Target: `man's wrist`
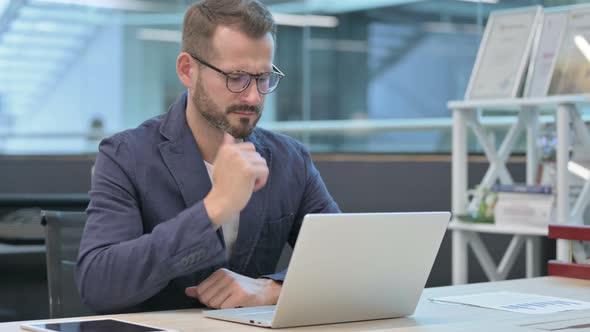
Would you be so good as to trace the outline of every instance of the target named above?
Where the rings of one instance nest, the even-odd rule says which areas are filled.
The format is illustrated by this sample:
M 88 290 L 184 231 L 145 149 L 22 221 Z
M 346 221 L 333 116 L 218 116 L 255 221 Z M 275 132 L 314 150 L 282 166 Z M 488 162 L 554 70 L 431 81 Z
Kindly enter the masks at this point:
M 268 278 L 261 278 L 267 280 L 267 295 L 271 305 L 274 305 L 278 303 L 279 296 L 282 288 L 282 282 L 278 281 Z
M 203 203 L 208 216 L 212 223 L 217 226 L 221 226 L 225 221 L 229 219 L 229 215 L 228 215 L 227 211 L 216 197 L 210 192 L 204 199 Z

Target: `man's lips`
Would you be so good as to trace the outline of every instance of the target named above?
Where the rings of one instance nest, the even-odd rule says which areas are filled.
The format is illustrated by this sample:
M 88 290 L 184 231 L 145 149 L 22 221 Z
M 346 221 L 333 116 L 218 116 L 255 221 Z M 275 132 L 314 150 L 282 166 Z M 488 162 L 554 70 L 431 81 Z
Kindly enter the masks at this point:
M 256 112 L 248 111 L 236 111 L 232 112 L 232 113 L 244 116 L 252 116 L 257 114 Z

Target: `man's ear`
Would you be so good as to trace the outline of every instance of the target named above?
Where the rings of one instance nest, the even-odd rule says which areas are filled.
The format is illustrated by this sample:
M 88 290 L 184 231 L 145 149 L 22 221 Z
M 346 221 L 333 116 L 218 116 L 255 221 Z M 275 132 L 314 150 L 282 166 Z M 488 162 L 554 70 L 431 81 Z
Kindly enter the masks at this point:
M 181 52 L 177 59 L 176 68 L 177 74 L 180 80 L 185 87 L 189 89 L 193 87 L 193 77 L 196 77 L 197 73 L 196 71 L 198 70 L 196 66 L 195 67 L 191 66 L 191 56 L 185 52 Z

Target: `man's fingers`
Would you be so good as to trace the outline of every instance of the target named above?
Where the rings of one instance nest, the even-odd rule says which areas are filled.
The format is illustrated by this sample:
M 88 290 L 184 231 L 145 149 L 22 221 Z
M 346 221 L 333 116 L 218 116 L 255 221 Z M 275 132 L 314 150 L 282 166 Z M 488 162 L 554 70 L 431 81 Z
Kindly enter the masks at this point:
M 223 301 L 219 307 L 219 309 L 229 309 L 238 307 L 243 305 L 240 304 L 240 300 L 238 296 L 236 294 L 232 293 L 228 298 Z
M 253 170 L 257 171 L 261 168 L 268 168 L 266 160 L 262 157 L 256 152 L 250 152 L 246 153 L 243 153 L 243 157 L 244 159 L 247 163 Z
M 266 161 L 258 152 L 254 151 L 243 151 L 242 154 L 243 159 L 247 161 L 248 163 L 253 164 L 267 164 Z
M 266 160 L 257 152 L 253 151 L 249 152 L 243 152 L 242 154 L 244 158 L 249 164 L 249 168 L 252 173 L 254 177 L 254 184 L 253 191 L 257 191 L 266 185 L 269 173 L 269 171 Z
M 197 287 L 195 286 L 191 286 L 193 287 L 189 287 L 185 288 L 185 294 L 190 297 L 197 298 L 198 298 L 198 294 Z
M 214 284 L 221 278 L 227 274 L 224 269 L 218 269 L 201 283 L 195 287 L 188 287 L 191 288 L 195 288 L 192 291 L 194 295 L 195 293 L 197 297 L 201 297 L 207 290 L 210 287 Z
M 210 308 L 218 309 L 221 308 L 222 303 L 224 302 L 231 296 L 232 292 L 230 287 L 226 287 L 221 289 L 206 303 L 202 301 L 200 302 L 206 305 Z
M 253 190 L 255 192 L 259 190 L 265 186 L 268 180 L 269 171 L 267 166 L 265 164 L 263 167 L 261 166 L 257 168 L 256 174 L 257 174 Z
M 224 293 L 228 289 L 234 279 L 230 275 L 226 275 L 222 278 L 219 278 L 216 282 L 208 287 L 204 292 L 200 294 L 199 298 L 198 298 L 200 302 L 208 306 L 213 307 L 209 304 L 220 295 L 218 294 Z M 220 305 L 227 296 L 227 293 L 223 299 L 217 299 Z
M 236 143 L 235 146 L 236 147 L 240 150 L 243 151 L 256 151 L 255 145 L 249 142 L 243 142 L 241 143 Z

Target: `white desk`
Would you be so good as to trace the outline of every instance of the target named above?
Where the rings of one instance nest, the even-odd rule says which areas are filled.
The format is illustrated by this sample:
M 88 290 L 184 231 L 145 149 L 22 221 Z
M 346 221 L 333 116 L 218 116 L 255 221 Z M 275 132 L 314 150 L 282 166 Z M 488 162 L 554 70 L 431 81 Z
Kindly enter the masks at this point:
M 424 291 L 414 315 L 410 317 L 393 319 L 282 329 L 281 331 L 394 331 L 474 331 L 478 332 L 540 331 L 530 325 L 542 322 L 590 317 L 590 310 L 574 311 L 543 315 L 529 315 L 467 306 L 432 303 L 427 299 L 442 296 L 473 294 L 492 291 L 512 291 L 525 292 L 583 300 L 590 300 L 590 281 L 555 277 L 541 277 L 537 278 L 431 288 Z M 267 329 L 205 318 L 198 309 L 106 316 L 101 317 L 111 317 L 188 332 L 193 331 L 271 331 Z M 0 332 L 20 331 L 21 322 L 0 323 Z

